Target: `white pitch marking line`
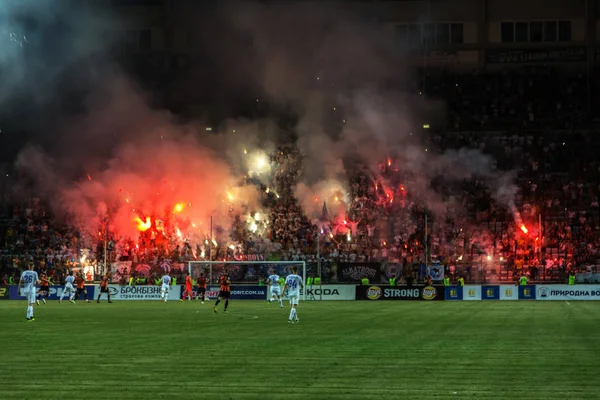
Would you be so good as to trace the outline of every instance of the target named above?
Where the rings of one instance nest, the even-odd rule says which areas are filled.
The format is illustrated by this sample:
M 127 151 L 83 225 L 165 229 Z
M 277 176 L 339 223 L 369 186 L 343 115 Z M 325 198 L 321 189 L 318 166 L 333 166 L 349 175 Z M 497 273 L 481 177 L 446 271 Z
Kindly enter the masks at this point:
M 571 304 L 570 305 L 569 301 L 565 301 L 566 304 L 570 306 Z

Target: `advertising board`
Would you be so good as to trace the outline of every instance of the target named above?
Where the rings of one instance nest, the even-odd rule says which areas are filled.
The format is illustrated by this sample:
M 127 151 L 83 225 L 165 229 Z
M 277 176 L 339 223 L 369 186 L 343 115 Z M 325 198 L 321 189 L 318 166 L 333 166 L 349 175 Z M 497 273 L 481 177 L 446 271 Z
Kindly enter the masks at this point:
M 518 286 L 518 296 L 519 300 L 534 300 L 536 299 L 536 295 L 535 286 L 533 285 L 524 285 L 522 286 Z
M 600 300 L 600 285 L 536 285 L 536 300 L 568 300 L 572 301 L 583 300 Z
M 7 300 L 11 297 L 9 295 L 10 293 L 10 286 L 0 286 L 0 300 Z
M 423 300 L 428 301 L 445 299 L 445 288 L 442 286 L 421 286 L 417 287 L 380 285 L 374 285 L 366 286 L 356 286 L 356 300 Z
M 499 288 L 499 299 L 502 300 L 519 300 L 519 294 L 518 287 L 514 285 L 500 285 Z
M 481 286 L 477 285 L 465 285 L 463 288 L 463 300 L 467 300 L 471 301 L 476 300 L 481 300 L 482 298 L 482 291 Z
M 445 300 L 448 301 L 463 300 L 463 287 L 459 286 L 448 286 L 446 287 L 445 288 Z
M 126 285 L 117 285 L 109 284 L 109 292 L 111 296 L 111 300 L 161 300 L 161 286 L 137 285 L 130 286 Z M 181 296 L 181 286 L 171 286 L 169 293 L 168 300 L 179 300 Z
M 356 292 L 355 285 L 326 285 L 314 286 L 305 287 L 306 293 L 306 300 L 314 300 L 335 301 L 352 300 L 356 300 Z M 300 299 L 303 299 L 304 290 L 301 290 Z M 284 299 L 288 299 L 284 295 Z
M 484 285 L 481 289 L 481 299 L 484 300 L 499 300 L 500 298 L 500 286 Z
M 265 300 L 267 295 L 267 286 L 231 286 L 231 300 Z M 219 292 L 219 286 L 212 285 L 207 287 L 205 294 L 205 299 L 210 300 L 216 300 L 218 296 Z M 195 299 L 197 295 L 197 288 L 194 288 L 193 295 Z M 183 288 L 180 292 L 183 293 Z

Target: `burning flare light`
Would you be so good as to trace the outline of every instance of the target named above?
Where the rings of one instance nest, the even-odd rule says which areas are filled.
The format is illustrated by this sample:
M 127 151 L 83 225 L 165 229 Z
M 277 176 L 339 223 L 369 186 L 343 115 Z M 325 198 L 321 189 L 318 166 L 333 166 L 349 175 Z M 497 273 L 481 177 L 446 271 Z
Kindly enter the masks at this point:
M 143 232 L 151 228 L 151 219 L 150 217 L 146 217 L 145 221 L 141 219 L 138 217 L 136 217 L 135 220 L 137 222 L 137 226 L 140 231 Z

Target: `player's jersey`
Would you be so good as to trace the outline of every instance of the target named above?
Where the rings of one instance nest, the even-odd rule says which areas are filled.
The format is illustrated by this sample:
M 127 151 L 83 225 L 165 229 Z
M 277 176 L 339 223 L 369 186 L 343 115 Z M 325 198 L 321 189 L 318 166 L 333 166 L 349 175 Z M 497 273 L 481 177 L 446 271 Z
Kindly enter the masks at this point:
M 44 287 L 48 287 L 49 285 L 49 281 L 47 277 L 45 276 L 44 276 L 40 278 L 40 286 Z
M 230 292 L 230 284 L 229 277 L 224 275 L 219 278 L 220 287 L 220 291 L 223 292 Z
M 280 287 L 280 277 L 277 275 L 272 275 L 267 278 L 269 282 L 272 287 Z
M 201 288 L 206 289 L 207 282 L 206 278 L 202 277 L 201 276 L 198 280 L 198 287 Z
M 104 275 L 102 279 L 100 287 L 101 286 L 103 288 L 107 288 L 108 286 L 108 276 Z
M 191 276 L 186 276 L 186 287 L 192 287 L 193 282 Z
M 74 276 L 70 275 L 68 276 L 67 276 L 65 281 L 66 283 L 66 285 L 70 285 L 72 286 L 75 280 Z
M 76 280 L 77 288 L 78 289 L 84 289 L 85 281 L 81 276 L 78 276 Z
M 39 280 L 37 272 L 28 270 L 25 270 L 21 275 L 21 281 L 23 286 L 23 290 L 24 292 L 28 292 L 35 291 L 35 286 L 38 280 Z
M 287 285 L 288 291 L 288 296 L 299 296 L 300 294 L 300 289 L 302 285 L 303 287 L 303 281 L 302 277 L 296 274 L 291 274 L 286 277 L 285 284 Z
M 161 282 L 163 286 L 170 286 L 171 284 L 171 277 L 168 275 L 166 275 L 161 278 Z

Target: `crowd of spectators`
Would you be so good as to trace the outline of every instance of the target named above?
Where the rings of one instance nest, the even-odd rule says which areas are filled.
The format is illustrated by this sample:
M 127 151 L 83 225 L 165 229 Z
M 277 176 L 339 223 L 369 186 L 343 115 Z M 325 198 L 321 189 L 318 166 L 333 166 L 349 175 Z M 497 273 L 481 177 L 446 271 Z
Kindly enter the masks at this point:
M 266 212 L 232 216 L 231 230 L 224 241 L 191 243 L 187 240 L 156 247 L 111 239 L 107 248 L 111 261 L 126 260 L 151 267 L 143 273 L 159 273 L 161 264 L 203 260 L 239 259 L 239 255 L 257 255 L 266 260 L 298 260 L 313 263 L 320 257 L 326 272 L 343 263 L 387 262 L 401 266 L 405 276 L 421 270 L 424 263 L 440 262 L 449 270 L 475 280 L 513 280 L 524 272 L 538 279 L 560 279 L 571 270 L 579 270 L 598 263 L 600 239 L 599 201 L 600 191 L 600 165 L 595 156 L 600 144 L 592 133 L 594 128 L 582 126 L 588 117 L 586 82 L 581 74 L 562 76 L 559 72 L 543 68 L 496 73 L 478 72 L 463 74 L 429 71 L 426 75 L 428 95 L 446 100 L 449 108 L 447 129 L 429 132 L 432 151 L 466 147 L 478 149 L 494 157 L 500 169 L 517 171 L 518 191 L 513 211 L 492 201 L 492 194 L 476 179 L 465 180 L 461 185 L 443 188 L 445 198 L 452 198 L 465 211 L 460 219 L 453 215 L 443 218 L 427 209 L 411 195 L 411 180 L 392 161 L 382 160 L 380 178 L 375 178 L 358 170 L 350 173 L 344 218 L 329 215 L 328 209 L 340 205 L 324 203 L 320 220 L 309 220 L 293 191 L 302 173 L 302 156 L 294 145 L 279 146 L 274 150 L 270 161 L 272 173 L 268 185 L 259 182 Z M 0 225 L 1 248 L 0 269 L 5 280 L 30 263 L 56 273 L 59 279 L 66 269 L 80 266 L 84 246 L 94 248 L 86 256 L 86 263 L 94 265 L 103 258 L 103 241 L 96 241 L 93 247 L 72 227 L 52 224 L 41 201 L 34 199 L 24 207 L 17 207 Z

